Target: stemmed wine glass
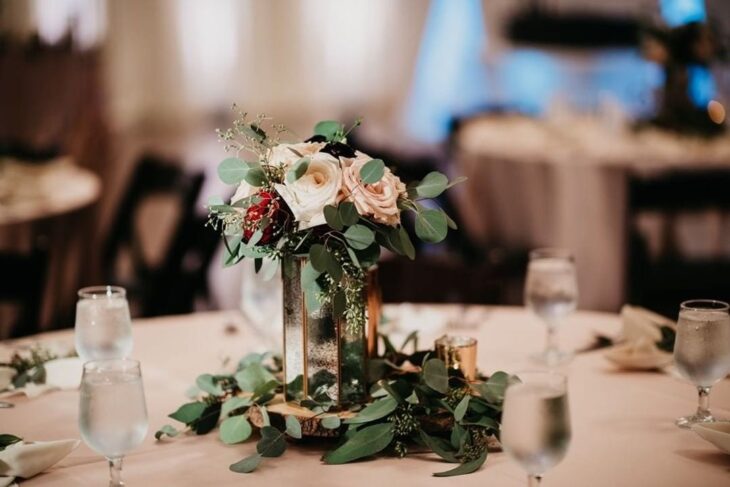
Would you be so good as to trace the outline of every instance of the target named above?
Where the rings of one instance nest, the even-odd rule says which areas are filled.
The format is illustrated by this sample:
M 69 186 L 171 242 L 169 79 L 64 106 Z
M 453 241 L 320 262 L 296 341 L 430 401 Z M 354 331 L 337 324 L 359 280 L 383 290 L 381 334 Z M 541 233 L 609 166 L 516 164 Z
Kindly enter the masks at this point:
M 544 473 L 562 461 L 570 444 L 571 432 L 567 394 L 567 378 L 563 375 L 551 372 L 523 372 L 516 375 L 520 378 L 508 385 L 504 398 L 500 440 L 506 453 L 519 464 L 528 474 L 528 486 L 534 487 L 538 486 Z
M 148 420 L 139 361 L 127 359 L 112 359 L 86 362 L 84 366 L 80 390 L 80 406 L 79 425 L 82 437 L 87 445 L 108 459 L 110 470 L 110 487 L 120 487 L 124 485 L 121 477 L 123 456 L 141 444 L 147 434 Z
M 83 288 L 78 291 L 75 326 L 75 338 L 76 350 L 79 356 L 84 362 L 92 360 L 120 358 L 129 357 L 133 347 L 130 313 L 124 288 L 115 286 L 95 286 Z
M 720 301 L 703 299 L 681 302 L 674 349 L 674 360 L 679 373 L 698 388 L 699 403 L 696 413 L 677 419 L 676 423 L 679 427 L 688 428 L 697 423 L 706 423 L 716 421 L 709 409 L 709 395 L 712 386 L 730 373 L 730 316 L 728 303 Z
M 543 352 L 534 357 L 539 363 L 551 366 L 556 365 L 571 358 L 572 354 L 560 350 L 557 343 L 557 328 L 566 316 L 576 309 L 578 297 L 578 291 L 575 262 L 570 251 L 562 249 L 538 249 L 530 252 L 524 295 L 526 305 L 539 317 L 544 321 L 547 327 L 547 338 L 545 348 Z

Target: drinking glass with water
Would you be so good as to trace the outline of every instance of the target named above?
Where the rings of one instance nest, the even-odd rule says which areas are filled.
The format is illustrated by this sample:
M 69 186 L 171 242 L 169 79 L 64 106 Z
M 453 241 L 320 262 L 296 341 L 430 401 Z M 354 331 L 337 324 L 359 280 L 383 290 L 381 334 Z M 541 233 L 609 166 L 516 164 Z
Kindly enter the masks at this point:
M 709 408 L 709 395 L 712 386 L 730 373 L 730 306 L 725 302 L 713 300 L 692 300 L 681 303 L 674 348 L 674 362 L 680 374 L 694 384 L 698 391 L 699 403 L 696 413 L 677 419 L 676 424 L 683 428 L 688 428 L 697 423 L 715 422 Z
M 83 288 L 78 291 L 75 326 L 75 340 L 76 350 L 79 356 L 84 362 L 92 360 L 122 358 L 130 356 L 133 346 L 130 315 L 125 289 L 117 286 L 96 286 Z
M 571 358 L 571 354 L 560 350 L 557 343 L 557 328 L 564 318 L 576 309 L 578 297 L 578 291 L 575 262 L 573 256 L 569 251 L 561 249 L 538 249 L 531 252 L 528 267 L 525 286 L 525 304 L 547 325 L 547 339 L 544 351 L 534 358 L 540 363 L 548 365 L 556 365 Z
M 513 381 L 506 389 L 503 407 L 500 440 L 506 453 L 519 464 L 528 474 L 528 486 L 538 486 L 544 473 L 562 461 L 567 452 L 571 436 L 571 431 L 567 395 L 567 381 L 564 375 L 550 372 L 523 372 L 517 374 L 518 380 Z
M 148 422 L 140 365 L 138 361 L 126 359 L 112 359 L 86 362 L 84 366 L 80 390 L 80 404 L 79 425 L 82 438 L 89 447 L 107 458 L 110 469 L 110 487 L 119 487 L 124 485 L 121 478 L 123 456 L 141 444 L 147 434 Z

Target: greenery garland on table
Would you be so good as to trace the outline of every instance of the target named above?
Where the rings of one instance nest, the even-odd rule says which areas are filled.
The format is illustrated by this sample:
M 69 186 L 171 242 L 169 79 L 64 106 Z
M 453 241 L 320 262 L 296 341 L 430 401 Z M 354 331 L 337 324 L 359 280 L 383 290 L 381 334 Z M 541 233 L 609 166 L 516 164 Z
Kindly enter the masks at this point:
M 440 477 L 467 474 L 478 470 L 488 456 L 488 440 L 499 437 L 501 412 L 505 388 L 513 376 L 501 371 L 475 382 L 468 382 L 458 370 L 448 369 L 440 359 L 432 357 L 433 351 L 417 351 L 408 355 L 402 351 L 410 342 L 416 349 L 417 337 L 412 333 L 399 351 L 384 336 L 385 355 L 369 362 L 370 375 L 374 382 L 371 388 L 372 402 L 364 406 L 352 406 L 357 415 L 343 421 L 332 413 L 332 403 L 325 394 L 302 401 L 301 405 L 308 408 L 321 417 L 322 427 L 342 432 L 338 445 L 322 457 L 326 464 L 342 464 L 382 453 L 405 457 L 412 447 L 433 452 L 447 462 L 459 465 L 452 469 L 433 474 Z M 278 428 L 266 408 L 283 389 L 281 380 L 281 361 L 271 353 L 246 355 L 237 365 L 235 373 L 218 375 L 205 374 L 198 376 L 192 395 L 196 399 L 182 406 L 168 416 L 186 426 L 182 431 L 168 424 L 159 429 L 154 436 L 158 439 L 177 436 L 184 431 L 200 435 L 212 432 L 220 422 L 219 437 L 225 444 L 238 444 L 250 439 L 254 431 L 249 416 L 255 407 L 264 419 L 255 453 L 229 466 L 231 471 L 242 473 L 252 473 L 265 458 L 280 457 L 287 448 L 286 437 L 302 439 L 301 425 L 295 416 L 285 416 Z

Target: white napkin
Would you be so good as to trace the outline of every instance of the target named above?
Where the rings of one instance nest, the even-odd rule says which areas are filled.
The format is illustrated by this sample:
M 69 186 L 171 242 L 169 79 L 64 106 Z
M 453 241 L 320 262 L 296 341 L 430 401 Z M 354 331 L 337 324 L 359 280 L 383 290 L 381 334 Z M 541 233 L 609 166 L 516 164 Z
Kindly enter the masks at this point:
M 11 388 L 0 393 L 0 398 L 23 394 L 30 398 L 36 397 L 50 390 L 70 390 L 78 388 L 80 383 L 83 369 L 83 364 L 80 358 L 76 357 L 69 358 L 60 358 L 49 361 L 44 364 L 46 372 L 46 379 L 45 384 L 38 384 L 28 383 L 23 387 L 15 389 L 11 385 L 15 370 L 7 367 L 0 367 L 0 392 L 9 387 Z M 5 377 L 9 377 L 5 383 L 4 381 Z M 3 369 L 10 369 L 11 373 Z
M 676 330 L 676 323 L 672 320 L 642 307 L 628 305 L 624 305 L 621 310 L 621 315 L 623 327 L 622 332 L 623 339 L 628 342 L 634 341 L 642 338 L 646 338 L 653 342 L 661 341 L 662 337 L 660 329 L 664 325 Z
M 26 443 L 20 442 L 10 445 L 0 452 L 0 486 L 11 485 L 15 477 L 27 479 L 34 476 L 59 462 L 78 446 L 81 441 L 68 439 L 55 441 Z
M 672 360 L 672 354 L 659 349 L 655 343 L 662 339 L 661 327 L 666 326 L 676 329 L 675 323 L 667 318 L 644 308 L 624 304 L 621 311 L 622 325 L 622 342 L 604 351 L 604 357 L 621 368 L 633 370 L 643 370 L 660 369 L 670 364 Z

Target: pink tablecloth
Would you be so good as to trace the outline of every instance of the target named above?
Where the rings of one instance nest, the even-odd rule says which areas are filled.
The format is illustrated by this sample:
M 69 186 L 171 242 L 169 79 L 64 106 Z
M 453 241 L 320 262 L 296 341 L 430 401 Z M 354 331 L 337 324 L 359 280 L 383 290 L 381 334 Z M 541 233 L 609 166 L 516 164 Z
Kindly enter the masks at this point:
M 244 325 L 239 313 L 219 312 L 136 321 L 134 355 L 142 361 L 151 430 L 144 444 L 125 460 L 125 479 L 130 487 L 173 485 L 178 486 L 229 485 L 308 486 L 409 485 L 522 486 L 525 481 L 523 472 L 502 453 L 491 453 L 484 468 L 476 474 L 449 480 L 431 477 L 431 473 L 449 468 L 430 454 L 405 459 L 387 458 L 341 466 L 327 466 L 318 461 L 324 448 L 292 446 L 282 458 L 268 460 L 257 472 L 247 475 L 231 473 L 227 466 L 255 450 L 255 442 L 226 447 L 214 433 L 202 437 L 190 436 L 157 443 L 152 434 L 158 426 L 172 421 L 165 416 L 185 401 L 184 393 L 199 373 L 216 371 L 225 357 L 237 358 L 250 351 L 260 350 L 261 338 Z M 693 433 L 674 427 L 672 419 L 695 408 L 694 388 L 670 375 L 654 373 L 627 373 L 614 370 L 598 351 L 580 354 L 564 371 L 569 375 L 569 397 L 574 435 L 567 458 L 545 477 L 545 486 L 730 486 L 730 456 L 721 453 Z M 422 327 L 422 344 L 446 331 L 438 325 L 468 315 L 470 327 L 459 328 L 452 333 L 472 335 L 479 339 L 479 366 L 488 373 L 500 368 L 515 371 L 529 367 L 526 356 L 542 347 L 544 329 L 536 319 L 519 308 L 473 308 L 459 315 L 459 307 L 386 308 L 386 314 L 394 318 L 400 334 L 413 327 Z M 53 392 L 35 399 L 17 399 L 15 409 L 0 409 L 0 432 L 17 434 L 31 441 L 79 437 L 77 422 L 78 392 Z M 108 475 L 104 460 L 83 445 L 57 467 L 23 484 L 30 487 L 106 485 Z M 560 334 L 565 347 L 578 348 L 590 341 L 593 330 L 616 332 L 620 326 L 617 315 L 581 312 L 572 317 Z M 724 380 L 713 390 L 713 408 L 719 416 L 730 417 L 730 381 Z M 73 340 L 70 330 L 35 338 Z M 238 325 L 239 332 L 231 336 L 223 331 L 231 324 Z

